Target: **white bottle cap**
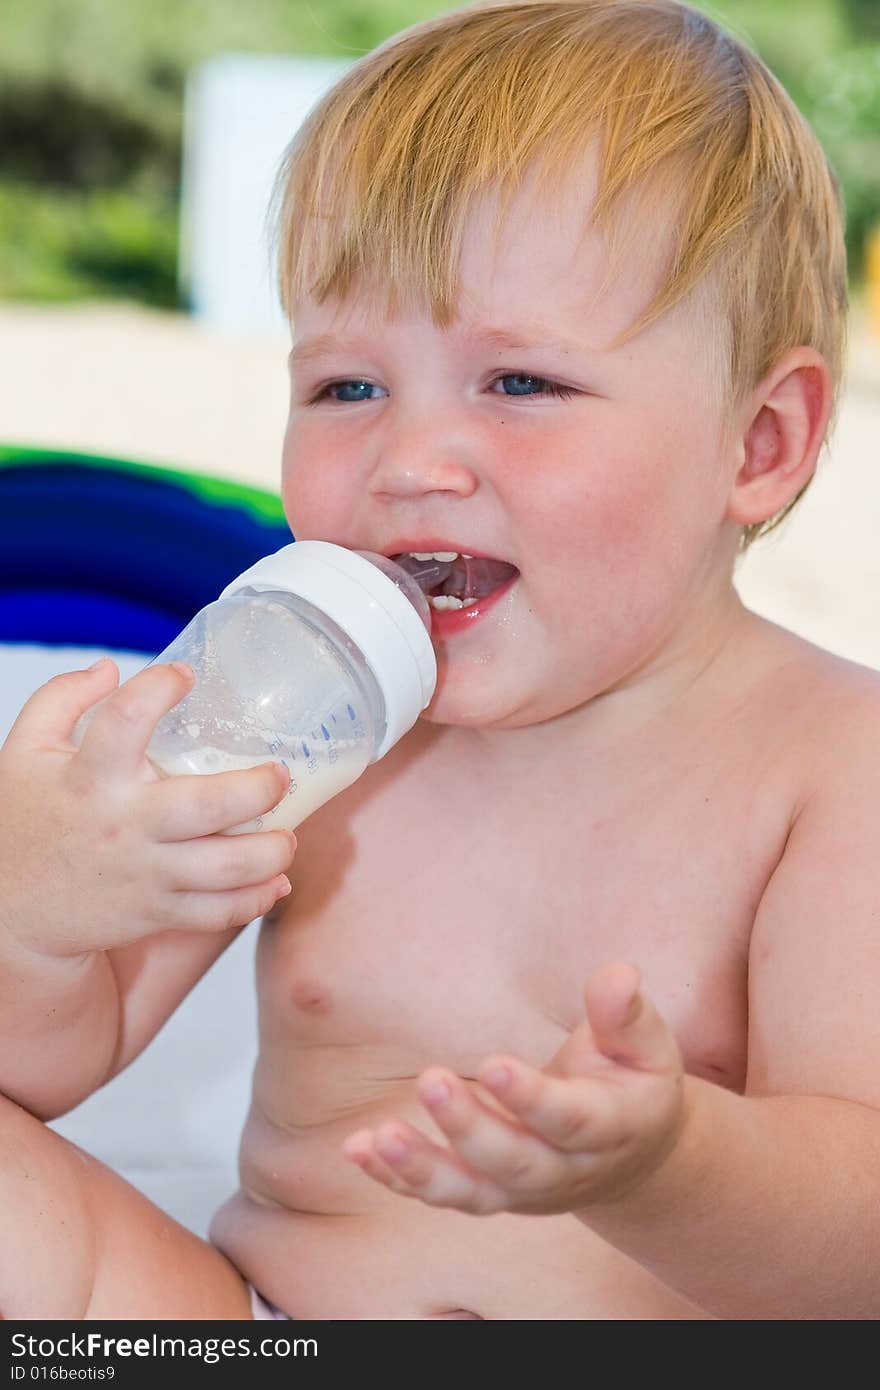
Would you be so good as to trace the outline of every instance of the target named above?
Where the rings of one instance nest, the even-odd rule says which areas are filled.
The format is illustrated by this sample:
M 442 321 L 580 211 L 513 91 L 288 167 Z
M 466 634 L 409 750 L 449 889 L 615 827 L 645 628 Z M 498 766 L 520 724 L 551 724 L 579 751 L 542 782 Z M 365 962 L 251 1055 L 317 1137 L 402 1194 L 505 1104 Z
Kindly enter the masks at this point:
M 220 595 L 221 599 L 249 588 L 264 591 L 286 591 L 302 597 L 323 612 L 347 634 L 361 652 L 381 690 L 386 708 L 386 732 L 371 761 L 378 761 L 412 726 L 433 695 L 437 677 L 436 659 L 428 632 L 412 603 L 378 567 L 355 552 L 327 541 L 296 541 L 263 558 L 231 582 Z

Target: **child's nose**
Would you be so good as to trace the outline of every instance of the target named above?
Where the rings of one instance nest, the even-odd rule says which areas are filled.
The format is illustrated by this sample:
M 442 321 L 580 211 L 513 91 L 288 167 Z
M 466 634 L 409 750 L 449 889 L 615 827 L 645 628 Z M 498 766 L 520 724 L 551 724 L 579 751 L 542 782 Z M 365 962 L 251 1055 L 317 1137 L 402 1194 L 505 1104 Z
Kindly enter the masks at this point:
M 477 488 L 479 479 L 478 441 L 474 431 L 449 412 L 421 410 L 387 423 L 380 437 L 375 439 L 375 454 L 370 487 L 373 493 L 403 496 L 412 496 L 435 491 L 450 492 L 462 497 L 470 497 Z

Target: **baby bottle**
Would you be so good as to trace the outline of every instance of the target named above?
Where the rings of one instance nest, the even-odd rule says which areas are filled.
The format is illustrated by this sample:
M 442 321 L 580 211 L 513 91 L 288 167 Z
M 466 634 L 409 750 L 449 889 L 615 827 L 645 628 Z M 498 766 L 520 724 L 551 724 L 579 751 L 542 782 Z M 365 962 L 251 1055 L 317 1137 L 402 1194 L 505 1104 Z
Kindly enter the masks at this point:
M 386 557 L 318 541 L 298 541 L 260 560 L 229 584 L 218 599 L 200 611 L 157 660 L 182 660 L 192 667 L 197 678 L 191 692 L 159 721 L 146 754 L 162 774 L 210 773 L 248 767 L 271 760 L 286 763 L 291 785 L 278 807 L 255 820 L 236 827 L 235 832 L 296 826 L 387 752 L 414 723 L 433 695 L 437 667 L 430 638 L 430 608 L 416 580 Z

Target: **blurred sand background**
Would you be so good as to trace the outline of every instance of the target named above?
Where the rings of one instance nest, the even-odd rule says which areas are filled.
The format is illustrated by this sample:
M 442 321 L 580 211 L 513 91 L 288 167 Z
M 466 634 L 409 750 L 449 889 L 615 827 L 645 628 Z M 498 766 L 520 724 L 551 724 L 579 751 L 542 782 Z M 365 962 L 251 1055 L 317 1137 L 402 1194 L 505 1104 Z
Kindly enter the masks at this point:
M 0 304 L 0 443 L 68 448 L 207 472 L 276 490 L 286 409 L 286 339 L 218 335 L 187 316 L 120 304 L 37 307 Z M 740 566 L 737 584 L 745 601 L 756 610 L 840 654 L 880 669 L 880 333 L 869 331 L 865 314 L 855 311 L 847 385 L 837 430 L 809 493 L 778 533 L 758 543 Z

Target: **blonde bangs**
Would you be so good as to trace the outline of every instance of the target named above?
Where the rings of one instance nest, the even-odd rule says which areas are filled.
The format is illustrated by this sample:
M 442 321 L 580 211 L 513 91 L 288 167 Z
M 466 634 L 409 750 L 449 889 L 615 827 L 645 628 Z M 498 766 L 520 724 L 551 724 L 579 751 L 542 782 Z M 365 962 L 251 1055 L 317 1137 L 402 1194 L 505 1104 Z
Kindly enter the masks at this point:
M 781 354 L 802 343 L 822 351 L 839 387 L 845 356 L 846 264 L 839 188 L 818 141 L 782 87 L 756 56 L 706 17 L 673 0 L 543 0 L 469 7 L 407 29 L 357 63 L 316 107 L 289 148 L 276 185 L 275 216 L 281 298 L 289 317 L 302 296 L 345 298 L 357 284 L 378 289 L 392 315 L 405 305 L 428 307 L 438 326 L 448 326 L 456 314 L 457 272 L 466 220 L 478 193 L 498 194 L 498 223 L 528 173 L 550 202 L 562 179 L 569 185 L 592 143 L 599 150 L 599 192 L 591 211 L 585 189 L 585 225 L 600 228 L 608 248 L 607 288 L 633 255 L 659 259 L 659 290 L 623 342 L 701 287 L 717 308 L 716 341 L 725 398 L 731 405 L 744 398 Z

